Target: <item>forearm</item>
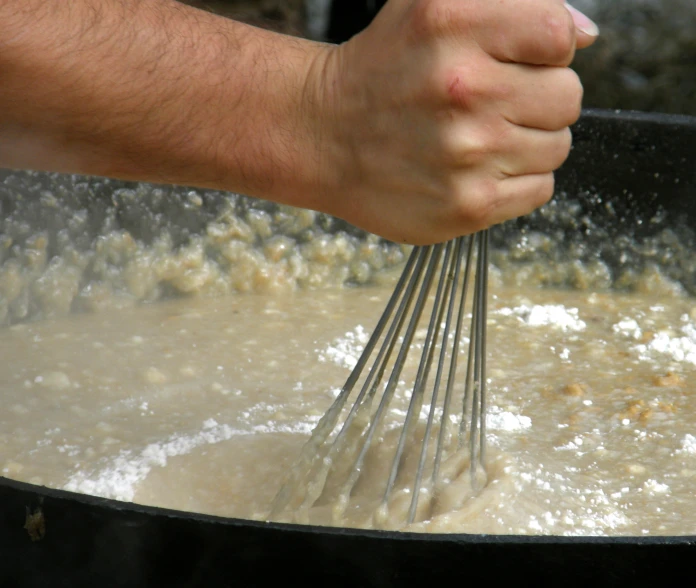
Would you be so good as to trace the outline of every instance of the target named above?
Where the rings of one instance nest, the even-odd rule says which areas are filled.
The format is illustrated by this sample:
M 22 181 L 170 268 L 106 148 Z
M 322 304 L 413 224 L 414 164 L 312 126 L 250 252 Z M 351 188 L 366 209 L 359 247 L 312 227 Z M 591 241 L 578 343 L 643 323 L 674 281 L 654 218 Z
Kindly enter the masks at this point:
M 318 99 L 307 84 L 309 69 L 322 67 L 326 47 L 307 41 L 281 36 L 200 11 L 169 0 L 72 0 L 68 2 L 37 0 L 0 0 L 0 167 L 29 168 L 192 185 L 238 191 L 299 205 L 318 207 L 311 199 L 318 172 L 320 118 L 310 114 Z

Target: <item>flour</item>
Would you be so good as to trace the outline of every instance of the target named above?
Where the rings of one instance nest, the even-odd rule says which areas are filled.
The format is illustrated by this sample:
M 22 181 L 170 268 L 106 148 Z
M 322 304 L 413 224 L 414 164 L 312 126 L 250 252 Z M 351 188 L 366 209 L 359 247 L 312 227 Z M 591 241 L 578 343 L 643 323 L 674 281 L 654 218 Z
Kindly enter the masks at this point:
M 149 444 L 139 453 L 129 450 L 123 450 L 116 456 L 106 461 L 107 465 L 97 472 L 92 474 L 80 471 L 73 474 L 64 486 L 65 490 L 84 493 L 124 501 L 133 501 L 138 483 L 143 481 L 154 467 L 165 467 L 168 458 L 187 454 L 197 447 L 205 444 L 218 443 L 229 439 L 236 435 L 249 434 L 249 432 L 236 430 L 226 425 L 220 425 L 213 419 L 209 419 L 204 422 L 201 432 L 189 436 L 176 434 L 162 442 Z
M 129 502 L 133 501 L 139 483 L 146 479 L 151 470 L 156 467 L 165 467 L 169 458 L 188 454 L 198 447 L 227 441 L 236 436 L 251 435 L 276 432 L 309 434 L 321 417 L 308 417 L 307 422 L 298 422 L 287 424 L 271 422 L 246 429 L 236 429 L 226 424 L 220 424 L 212 417 L 203 422 L 201 431 L 191 435 L 176 434 L 159 443 L 150 443 L 140 453 L 130 450 L 123 450 L 115 457 L 102 461 L 102 467 L 95 472 L 78 471 L 72 475 L 64 486 L 65 490 Z
M 655 494 L 663 494 L 668 492 L 670 488 L 669 485 L 661 483 L 653 479 L 648 479 L 643 485 L 643 490 L 650 493 Z
M 649 342 L 639 344 L 633 347 L 633 351 L 637 353 L 641 360 L 655 360 L 655 354 L 661 354 L 669 356 L 675 361 L 689 363 L 696 366 L 696 328 L 685 313 L 681 318 L 682 324 L 679 335 L 674 335 L 673 331 L 658 331 Z M 625 318 L 612 326 L 614 332 L 639 340 L 643 335 L 643 330 L 635 319 Z
M 676 450 L 673 454 L 680 455 L 678 454 L 696 455 L 696 437 L 690 434 L 686 434 L 682 440 L 681 444 L 681 448 Z
M 635 339 L 640 339 L 642 335 L 642 330 L 636 320 L 632 318 L 624 318 L 612 326 L 613 332 L 631 337 Z
M 505 411 L 498 407 L 490 407 L 487 412 L 486 417 L 486 425 L 488 430 L 493 430 L 509 432 L 521 431 L 531 428 L 532 422 L 530 417 L 520 415 L 507 411 Z
M 498 310 L 497 313 L 506 316 L 515 316 L 524 324 L 530 326 L 555 326 L 564 331 L 583 331 L 586 327 L 586 323 L 579 318 L 577 308 L 569 308 L 562 305 L 535 305 L 531 306 L 523 305 L 513 308 L 506 307 Z
M 635 346 L 642 359 L 649 358 L 653 352 L 656 352 L 669 355 L 676 361 L 690 363 L 696 366 L 696 329 L 692 322 L 687 322 L 680 328 L 682 336 L 671 337 L 669 333 L 665 332 L 658 333 L 648 344 Z M 688 321 L 688 317 L 684 315 L 681 321 Z
M 347 332 L 343 337 L 335 339 L 325 350 L 317 350 L 319 360 L 323 362 L 332 362 L 339 366 L 350 369 L 354 368 L 365 346 L 369 339 L 369 335 L 362 325 L 357 325 L 354 330 Z
M 570 536 L 595 536 L 610 535 L 631 523 L 616 502 L 622 495 L 608 496 L 601 487 L 588 488 L 575 485 L 577 470 L 570 465 L 565 468 L 567 475 L 547 470 L 543 465 L 530 462 L 519 462 L 515 468 L 519 468 L 519 491 L 528 492 L 530 488 L 538 495 L 537 503 L 544 503 L 553 509 L 537 514 L 530 514 L 526 526 L 534 533 L 548 532 L 552 528 L 555 535 Z

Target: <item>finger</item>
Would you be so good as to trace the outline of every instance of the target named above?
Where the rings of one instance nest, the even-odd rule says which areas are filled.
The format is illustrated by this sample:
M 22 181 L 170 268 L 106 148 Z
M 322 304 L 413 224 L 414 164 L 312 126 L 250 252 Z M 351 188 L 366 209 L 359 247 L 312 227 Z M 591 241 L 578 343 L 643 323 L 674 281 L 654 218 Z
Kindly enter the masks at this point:
M 498 88 L 497 107 L 506 120 L 516 125 L 552 131 L 562 129 L 575 123 L 581 114 L 583 87 L 577 73 L 569 68 L 528 66 L 504 64 L 505 72 L 506 88 Z
M 550 172 L 560 167 L 567 158 L 572 144 L 572 136 L 569 128 L 558 131 L 545 131 L 514 126 L 505 143 L 504 150 L 499 157 L 494 159 L 498 170 L 507 176 L 516 176 L 542 174 Z
M 505 122 L 495 127 L 486 123 L 474 125 L 463 120 L 452 124 L 445 130 L 440 148 L 432 150 L 439 161 L 448 165 L 451 169 L 470 170 L 482 170 L 496 178 L 529 174 L 546 173 L 558 168 L 566 159 L 570 150 L 572 139 L 569 127 L 554 131 L 549 131 L 522 127 Z
M 575 25 L 577 35 L 576 40 L 576 46 L 579 50 L 592 45 L 599 35 L 599 28 L 594 22 L 581 12 L 569 4 L 566 3 L 565 7 L 570 13 Z
M 533 66 L 497 62 L 489 58 L 485 65 L 486 75 L 480 74 L 480 67 L 467 64 L 442 72 L 436 85 L 439 90 L 437 98 L 445 109 L 450 112 L 450 118 L 456 118 L 459 113 L 470 113 L 476 116 L 498 114 L 513 124 L 548 130 L 559 130 L 574 123 L 580 115 L 583 90 L 578 75 L 570 68 Z
M 504 0 L 500 2 L 492 3 L 487 0 L 480 0 L 474 3 L 482 13 L 478 25 L 470 28 L 479 46 L 498 61 L 542 65 L 567 66 L 573 61 L 576 44 L 577 29 L 571 13 L 560 0 L 542 2 L 538 0 Z M 480 6 L 481 2 L 487 4 L 487 10 Z
M 528 214 L 547 203 L 553 197 L 554 185 L 554 176 L 551 172 L 543 174 L 529 175 L 511 177 L 497 183 L 494 199 L 489 198 L 486 208 L 486 215 L 474 229 L 479 230 Z

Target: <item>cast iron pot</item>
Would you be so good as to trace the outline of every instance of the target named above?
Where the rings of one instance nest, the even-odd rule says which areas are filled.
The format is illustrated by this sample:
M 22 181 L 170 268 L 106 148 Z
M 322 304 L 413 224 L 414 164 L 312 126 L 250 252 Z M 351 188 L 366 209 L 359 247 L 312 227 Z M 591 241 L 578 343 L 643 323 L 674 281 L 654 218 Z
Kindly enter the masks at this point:
M 525 587 L 570 582 L 618 586 L 628 582 L 693 582 L 692 558 L 696 557 L 696 537 L 574 538 L 425 534 L 350 530 L 261 523 L 166 510 L 54 490 L 0 478 L 0 586 L 19 587 L 175 586 L 238 587 L 293 585 L 375 587 L 460 585 L 471 582 L 512 581 Z M 612 256 L 615 237 L 630 234 L 647 238 L 666 227 L 677 227 L 682 244 L 693 245 L 696 186 L 696 172 L 692 162 L 696 149 L 696 118 L 623 112 L 587 111 L 574 129 L 574 148 L 568 161 L 557 174 L 557 199 L 577 198 L 583 221 L 568 238 L 593 238 L 582 234 L 582 227 L 603 224 L 610 245 L 599 252 L 612 267 L 626 262 L 625 256 Z M 553 220 L 541 213 L 495 228 L 497 235 L 552 228 Z M 684 270 L 684 262 L 666 260 L 679 280 L 692 291 L 692 273 Z

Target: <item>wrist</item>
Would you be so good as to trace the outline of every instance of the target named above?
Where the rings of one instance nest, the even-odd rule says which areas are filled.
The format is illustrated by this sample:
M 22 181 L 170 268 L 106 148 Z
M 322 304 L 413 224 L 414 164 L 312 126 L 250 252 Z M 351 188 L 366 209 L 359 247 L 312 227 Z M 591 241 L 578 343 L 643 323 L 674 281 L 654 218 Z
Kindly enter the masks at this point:
M 249 68 L 253 79 L 248 82 L 249 91 L 234 105 L 235 112 L 230 112 L 227 130 L 220 135 L 221 169 L 223 187 L 262 198 L 291 205 L 331 212 L 331 205 L 327 198 L 326 177 L 326 130 L 331 117 L 325 89 L 327 64 L 336 48 L 334 46 L 260 30 L 254 37 L 250 55 L 254 65 Z

